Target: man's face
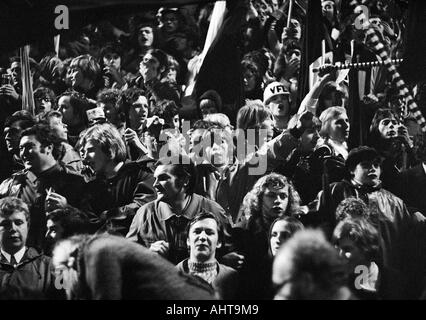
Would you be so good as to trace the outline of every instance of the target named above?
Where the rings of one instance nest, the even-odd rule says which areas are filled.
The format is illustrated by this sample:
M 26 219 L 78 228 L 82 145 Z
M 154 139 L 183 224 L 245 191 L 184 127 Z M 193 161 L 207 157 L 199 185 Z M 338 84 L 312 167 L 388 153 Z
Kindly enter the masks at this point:
M 215 134 L 211 136 L 211 146 L 209 146 L 205 149 L 208 161 L 215 166 L 223 166 L 228 164 L 228 156 L 229 146 L 227 141 L 225 137 L 219 132 L 215 132 Z
M 23 248 L 26 242 L 28 233 L 28 222 L 25 216 L 25 213 L 21 211 L 14 211 L 10 216 L 0 217 L 0 232 L 1 246 L 6 252 L 10 254 L 14 254 L 22 248 Z
M 4 129 L 4 133 L 6 144 L 7 149 L 9 153 L 17 154 L 19 153 L 19 149 L 20 135 L 23 130 L 22 131 L 21 125 L 21 121 L 16 121 L 12 123 L 10 127 L 5 127 Z
M 32 168 L 32 170 L 39 173 L 43 166 L 52 159 L 52 146 L 48 146 L 42 147 L 40 142 L 36 139 L 35 135 L 28 135 L 22 137 L 20 141 L 20 157 L 24 164 L 26 168 Z
M 284 95 L 280 94 L 280 95 L 273 96 L 273 97 L 269 99 L 267 106 L 271 111 L 273 116 L 276 117 L 288 117 L 290 112 L 290 107 L 289 102 L 288 95 Z
M 154 173 L 155 182 L 154 183 L 154 187 L 157 193 L 157 199 L 159 199 L 166 202 L 170 201 L 174 201 L 180 194 L 184 193 L 183 182 L 178 180 L 180 179 L 171 172 L 173 167 L 172 165 L 159 165 L 156 169 Z
M 217 223 L 214 219 L 208 218 L 196 222 L 192 225 L 189 231 L 187 242 L 188 247 L 190 248 L 190 252 L 191 258 L 193 258 L 198 262 L 205 262 L 210 261 L 215 258 L 216 249 L 221 247 L 221 243 L 219 242 L 218 227 Z
M 368 161 L 368 160 L 358 163 L 354 170 L 351 170 L 355 180 L 362 185 L 367 186 L 375 186 L 379 184 L 380 180 L 381 170 L 380 163 L 379 159 L 372 161 Z
M 67 125 L 62 122 L 62 117 L 59 117 L 53 116 L 49 118 L 49 125 L 51 129 L 55 135 L 56 136 L 63 141 L 68 141 L 68 137 L 67 133 L 68 133 Z
M 344 141 L 348 140 L 350 127 L 349 120 L 346 114 L 341 114 L 331 120 L 330 130 L 329 135 L 331 139 L 339 141 Z
M 149 53 L 147 53 L 143 58 L 143 59 L 140 64 L 139 72 L 140 72 L 144 80 L 145 81 L 149 81 L 153 79 L 157 78 L 160 76 L 160 72 L 159 68 L 160 66 L 160 62 L 153 56 Z
M 67 76 L 69 78 L 72 88 L 81 88 L 82 85 L 85 80 L 83 73 L 78 67 L 71 67 L 68 69 Z
M 166 13 L 162 15 L 161 21 L 164 27 L 164 30 L 168 33 L 172 33 L 176 31 L 178 27 L 178 19 L 176 15 L 176 14 L 169 12 L 171 13 Z
M 261 142 L 259 145 L 260 148 L 263 144 L 268 142 L 272 140 L 274 135 L 274 129 L 273 131 L 274 125 L 273 121 L 272 119 L 268 119 L 264 121 L 260 127 L 261 129 L 266 131 L 266 135 L 265 140 L 261 141 Z
M 154 37 L 154 35 L 152 27 L 146 26 L 139 29 L 138 38 L 138 42 L 140 47 L 145 48 L 151 47 L 153 43 Z
M 19 62 L 13 62 L 10 67 L 11 76 L 12 76 L 13 85 L 15 86 L 19 84 L 21 84 L 21 67 Z
M 131 128 L 135 129 L 136 131 L 142 125 L 147 118 L 148 116 L 148 102 L 146 97 L 144 96 L 139 96 L 138 100 L 134 102 L 129 110 L 129 119 Z
M 77 120 L 75 116 L 73 108 L 70 103 L 70 97 L 68 96 L 63 96 L 59 99 L 58 104 L 58 109 L 62 114 L 63 118 L 62 119 L 63 122 L 69 126 L 71 126 L 75 124 Z
M 263 217 L 267 218 L 267 220 L 273 220 L 278 217 L 284 215 L 287 209 L 289 200 L 289 186 L 287 185 L 283 187 L 268 187 L 266 188 L 262 198 L 262 213 Z
M 394 118 L 385 118 L 379 122 L 378 129 L 382 137 L 382 138 L 387 139 L 393 138 L 397 136 L 398 132 L 397 131 L 398 125 L 398 121 Z
M 98 143 L 90 141 L 87 141 L 82 150 L 82 159 L 84 163 L 88 165 L 97 173 L 105 173 L 106 169 L 108 165 L 112 160 L 109 155 L 105 154 Z
M 288 222 L 283 220 L 279 220 L 272 226 L 270 238 L 270 246 L 272 255 L 275 256 L 282 244 L 290 238 L 292 234 L 289 228 L 289 226 Z
M 118 53 L 108 53 L 103 56 L 103 63 L 105 66 L 109 66 L 113 67 L 118 70 L 121 68 L 121 58 Z

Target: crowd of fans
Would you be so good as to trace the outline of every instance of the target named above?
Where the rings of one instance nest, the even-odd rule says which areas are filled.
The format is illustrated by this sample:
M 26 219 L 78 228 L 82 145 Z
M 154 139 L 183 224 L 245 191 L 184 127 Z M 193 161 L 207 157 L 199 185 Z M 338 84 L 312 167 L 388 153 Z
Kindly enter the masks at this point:
M 349 106 L 350 79 L 326 62 L 307 95 L 299 100 L 302 42 L 306 24 L 306 1 L 294 1 L 292 17 L 287 27 L 288 0 L 246 0 L 246 26 L 241 32 L 243 104 L 234 109 L 224 102 L 220 93 L 212 89 L 198 93 L 198 98 L 189 92 L 208 31 L 214 3 L 162 8 L 113 18 L 86 27 L 62 38 L 59 53 L 52 52 L 39 43 L 31 44 L 30 61 L 35 111 L 23 110 L 21 64 L 14 52 L 1 57 L 0 118 L 4 140 L 1 144 L 0 195 L 0 298 L 5 299 L 398 299 L 421 299 L 426 292 L 426 196 L 426 139 L 414 119 L 400 114 L 403 105 L 385 67 L 370 67 L 359 105 L 363 126 L 355 126 Z M 345 12 L 345 1 L 322 0 L 322 21 L 332 50 L 348 56 L 352 40 L 359 53 L 373 61 L 378 60 L 355 25 L 354 16 Z M 369 1 L 370 20 L 393 59 L 403 56 L 403 37 L 406 3 L 402 1 Z M 422 110 L 422 84 L 413 87 Z M 349 140 L 354 133 L 365 137 L 360 144 Z

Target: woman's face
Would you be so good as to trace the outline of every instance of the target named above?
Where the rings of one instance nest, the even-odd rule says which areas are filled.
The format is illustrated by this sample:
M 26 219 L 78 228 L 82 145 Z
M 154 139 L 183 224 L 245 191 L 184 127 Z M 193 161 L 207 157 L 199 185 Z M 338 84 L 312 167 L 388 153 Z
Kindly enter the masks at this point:
M 389 139 L 397 136 L 398 132 L 397 133 L 398 126 L 398 122 L 395 118 L 391 117 L 393 118 L 385 118 L 380 121 L 378 127 L 381 137 L 385 139 Z
M 289 227 L 289 223 L 287 221 L 283 220 L 278 220 L 278 221 L 274 223 L 271 229 L 270 240 L 270 245 L 272 256 L 275 256 L 282 244 L 286 241 L 291 237 L 292 233 Z

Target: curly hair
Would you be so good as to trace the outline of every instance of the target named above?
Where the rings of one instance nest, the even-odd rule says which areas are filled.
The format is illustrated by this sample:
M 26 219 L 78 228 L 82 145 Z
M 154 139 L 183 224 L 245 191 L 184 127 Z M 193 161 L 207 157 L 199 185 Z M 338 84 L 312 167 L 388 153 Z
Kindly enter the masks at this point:
M 255 184 L 252 189 L 248 192 L 244 198 L 240 211 L 242 211 L 245 217 L 248 218 L 251 216 L 258 217 L 262 215 L 262 200 L 266 189 L 271 186 L 280 186 L 283 188 L 288 185 L 289 189 L 288 200 L 288 205 L 284 214 L 286 216 L 292 216 L 298 214 L 300 205 L 300 197 L 298 193 L 292 183 L 284 176 L 280 174 L 276 173 L 271 173 L 267 175 L 260 178 Z
M 369 214 L 369 209 L 365 202 L 361 199 L 353 197 L 350 197 L 343 200 L 338 206 L 336 210 L 336 217 L 337 221 L 341 221 L 347 218 L 368 218 Z

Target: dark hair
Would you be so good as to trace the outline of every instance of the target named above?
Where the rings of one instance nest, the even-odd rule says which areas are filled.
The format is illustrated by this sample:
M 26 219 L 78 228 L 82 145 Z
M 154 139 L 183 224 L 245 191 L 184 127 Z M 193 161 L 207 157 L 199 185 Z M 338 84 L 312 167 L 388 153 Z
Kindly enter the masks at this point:
M 165 81 L 166 82 L 156 82 L 152 85 L 151 92 L 153 94 L 160 100 L 170 100 L 175 102 L 177 106 L 180 106 L 180 100 L 178 91 L 174 85 L 169 82 Z
M 169 157 L 165 157 L 161 158 L 157 161 L 155 165 L 156 167 L 160 165 L 171 166 L 171 173 L 176 176 L 177 176 L 180 181 L 185 181 L 183 180 L 188 179 L 188 183 L 186 187 L 186 194 L 193 194 L 195 189 L 196 181 L 196 174 L 194 165 L 192 161 L 188 156 L 180 154 L 175 156 Z
M 371 122 L 370 129 L 369 127 L 368 145 L 378 149 L 381 147 L 380 144 L 383 143 L 383 139 L 379 130 L 379 123 L 384 119 L 389 118 L 393 118 L 397 120 L 398 120 L 398 116 L 397 115 L 393 110 L 384 108 L 379 108 L 375 113 L 375 114 Z
M 30 217 L 28 205 L 22 200 L 16 197 L 6 197 L 1 199 L 0 200 L 0 216 L 3 217 L 9 216 L 13 214 L 16 211 L 24 212 L 26 218 L 28 223 L 30 221 Z
M 202 94 L 199 99 L 200 105 L 200 109 L 201 107 L 201 101 L 204 100 L 208 100 L 212 102 L 214 107 L 217 109 L 217 112 L 221 112 L 222 108 L 222 101 L 221 97 L 217 91 L 213 90 L 208 90 Z
M 161 74 L 161 79 L 164 76 L 168 69 L 169 64 L 168 63 L 169 61 L 168 56 L 163 50 L 157 49 L 150 49 L 144 54 L 150 54 L 154 57 L 159 61 L 159 65 L 158 70 L 161 70 L 161 68 L 164 68 L 163 72 Z
M 50 127 L 46 124 L 40 123 L 24 130 L 21 135 L 21 138 L 25 136 L 34 135 L 38 142 L 40 142 L 42 148 L 43 147 L 52 146 L 52 153 L 54 158 L 58 160 L 60 153 L 60 147 L 61 143 L 59 139 L 54 134 Z
M 110 42 L 101 48 L 99 56 L 101 60 L 102 58 L 107 54 L 113 53 L 117 53 L 121 58 L 123 55 L 123 49 L 121 45 L 121 44 L 114 42 Z M 101 61 L 100 64 L 104 63 Z
M 49 88 L 45 87 L 38 87 L 34 92 L 34 100 L 41 99 L 44 97 L 48 97 L 50 100 L 52 104 L 52 109 L 55 109 L 56 107 L 56 96 L 54 92 L 54 91 Z
M 89 221 L 82 211 L 70 206 L 55 210 L 49 213 L 46 220 L 51 220 L 58 223 L 62 226 L 63 230 L 63 238 L 67 238 L 74 235 L 79 234 L 84 234 L 88 233 L 89 229 Z
M 224 232 L 224 228 L 222 222 L 217 218 L 218 217 L 211 212 L 210 212 L 202 208 L 200 212 L 199 212 L 192 218 L 188 224 L 186 229 L 186 233 L 189 238 L 189 233 L 191 228 L 196 222 L 201 221 L 207 219 L 212 219 L 217 222 L 218 242 L 219 242 L 223 244 L 225 243 Z
M 92 108 L 93 106 L 90 102 L 85 96 L 85 95 L 76 91 L 72 90 L 66 90 L 62 95 L 58 97 L 58 102 L 61 97 L 68 96 L 70 97 L 69 102 L 73 109 L 73 114 L 78 116 L 85 124 L 87 127 L 88 121 L 86 111 Z
M 365 146 L 361 146 L 351 150 L 348 155 L 348 157 L 346 161 L 346 166 L 349 171 L 349 172 L 353 171 L 360 162 L 365 161 L 370 161 L 379 160 L 381 163 L 381 159 L 377 151 L 373 148 Z
M 151 110 L 152 114 L 157 116 L 165 120 L 165 123 L 168 124 L 172 123 L 174 116 L 178 115 L 179 113 L 179 109 L 175 102 L 170 100 L 166 100 L 158 104 Z
M 21 110 L 13 113 L 13 114 L 6 118 L 4 125 L 4 127 L 9 127 L 14 123 L 18 121 L 20 122 L 20 126 L 23 130 L 32 126 L 35 124 L 35 119 L 29 111 L 25 110 Z

